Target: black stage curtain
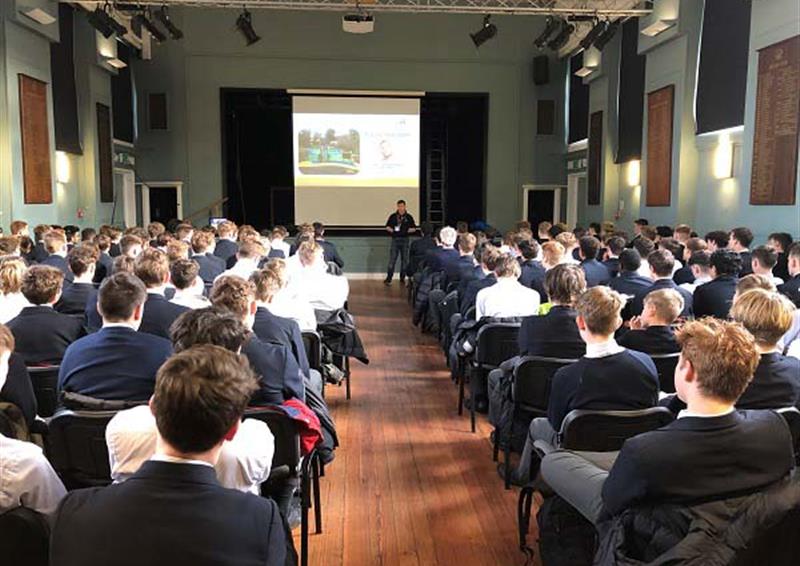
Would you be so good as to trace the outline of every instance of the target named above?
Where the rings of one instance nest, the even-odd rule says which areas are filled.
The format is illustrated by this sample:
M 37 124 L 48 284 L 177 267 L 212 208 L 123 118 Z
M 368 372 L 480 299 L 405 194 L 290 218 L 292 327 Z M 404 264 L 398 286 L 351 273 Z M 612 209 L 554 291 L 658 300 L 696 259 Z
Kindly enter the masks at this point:
M 574 56 L 570 60 L 569 95 L 569 113 L 568 136 L 568 143 L 572 143 L 588 138 L 589 89 L 588 85 L 583 85 L 583 79 L 574 74 L 583 66 L 583 51 Z
M 639 18 L 631 18 L 622 25 L 621 61 L 620 59 L 618 94 L 618 144 L 615 162 L 622 163 L 641 158 L 642 146 L 644 95 L 646 56 L 637 54 L 638 45 L 639 25 Z
M 117 47 L 117 57 L 128 65 L 118 70 L 118 74 L 111 76 L 112 109 L 113 117 L 113 138 L 134 144 L 134 115 L 133 88 L 131 68 L 132 50 L 129 46 L 118 42 Z
M 73 20 L 74 14 L 72 6 L 61 3 L 58 7 L 60 42 L 50 44 L 51 69 L 54 115 L 55 141 L 56 150 L 76 154 L 82 154 L 77 103 L 73 45 Z

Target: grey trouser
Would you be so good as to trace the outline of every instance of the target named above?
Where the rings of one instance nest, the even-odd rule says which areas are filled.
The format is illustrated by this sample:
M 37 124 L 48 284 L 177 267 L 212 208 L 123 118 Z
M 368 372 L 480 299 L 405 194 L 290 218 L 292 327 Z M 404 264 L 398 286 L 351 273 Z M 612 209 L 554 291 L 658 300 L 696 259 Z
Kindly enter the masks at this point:
M 520 457 L 519 465 L 516 472 L 517 477 L 524 483 L 528 483 L 530 476 L 532 457 L 539 457 L 534 455 L 534 441 L 541 440 L 556 448 L 558 447 L 557 433 L 552 427 L 547 418 L 540 417 L 532 420 L 529 431 L 523 451 Z
M 561 497 L 576 509 L 588 520 L 596 524 L 603 506 L 602 495 L 602 488 L 617 452 L 604 453 L 560 451 L 548 454 L 543 458 L 541 466 L 541 474 L 546 483 Z

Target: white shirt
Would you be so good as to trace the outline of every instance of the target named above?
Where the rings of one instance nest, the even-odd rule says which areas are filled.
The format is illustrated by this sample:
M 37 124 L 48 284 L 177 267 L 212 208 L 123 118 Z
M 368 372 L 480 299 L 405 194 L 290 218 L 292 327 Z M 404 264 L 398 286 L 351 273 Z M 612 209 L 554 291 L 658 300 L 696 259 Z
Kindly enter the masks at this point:
M 192 309 L 200 309 L 212 306 L 211 305 L 210 301 L 204 296 L 191 292 L 176 290 L 176 293 L 170 301 L 172 303 Z
M 274 315 L 290 319 L 296 321 L 302 331 L 309 330 L 315 331 L 317 327 L 317 322 L 313 307 L 307 302 L 297 297 L 293 297 L 284 289 L 277 294 L 270 303 L 261 305 Z
M 20 313 L 22 309 L 31 305 L 21 292 L 5 294 L 0 294 L 0 323 L 5 324 L 14 318 Z
M 313 309 L 320 310 L 335 310 L 343 307 L 349 295 L 349 282 L 344 276 L 337 276 L 329 274 L 325 271 L 325 265 L 302 267 L 293 276 L 287 288 L 289 292 L 294 294 L 300 299 L 310 304 Z
M 792 325 L 788 331 L 784 335 L 778 343 L 778 348 L 783 349 L 790 348 L 794 345 L 800 349 L 800 309 L 796 309 L 794 312 Z
M 693 294 L 696 288 L 701 285 L 706 283 L 712 280 L 711 276 L 702 277 L 696 278 L 694 282 L 690 283 L 683 283 L 678 286 L 683 289 L 684 289 Z
M 269 477 L 274 450 L 274 437 L 265 423 L 254 419 L 247 419 L 240 423 L 237 433 L 233 439 L 224 443 L 218 462 L 214 467 L 221 485 L 244 492 L 259 494 L 259 486 Z M 155 453 L 157 429 L 155 419 L 148 406 L 144 405 L 118 412 L 107 425 L 105 437 L 109 452 L 109 461 L 112 479 L 116 482 L 123 482 L 132 476 L 146 460 L 153 459 Z M 156 459 L 164 459 L 160 454 Z
M 61 500 L 66 494 L 65 488 L 39 447 L 35 444 L 5 437 L 0 433 L 0 513 L 22 506 L 45 515 L 52 515 Z
M 652 279 L 649 263 L 645 258 L 641 258 L 641 264 L 638 270 L 637 269 L 637 274 L 648 279 Z
M 289 258 L 290 254 L 290 245 L 283 240 L 275 239 L 270 241 L 271 249 L 282 251 L 284 254 L 284 258 Z
M 221 277 L 230 276 L 237 276 L 246 280 L 248 280 L 253 273 L 258 270 L 258 262 L 252 259 L 239 259 L 234 266 L 228 269 L 215 278 L 215 281 Z
M 498 282 L 479 291 L 476 297 L 476 320 L 486 317 L 517 317 L 532 316 L 538 314 L 540 299 L 538 292 L 519 283 L 516 279 L 509 277 L 498 278 Z
M 586 344 L 586 351 L 585 358 L 601 358 L 617 354 L 625 351 L 625 348 L 621 346 L 613 338 L 607 342 L 592 344 Z
M 700 414 L 692 412 L 687 409 L 679 412 L 677 417 L 678 419 L 683 418 L 691 417 L 692 418 L 712 418 L 724 416 L 733 413 L 735 410 L 734 406 L 730 408 L 717 414 Z

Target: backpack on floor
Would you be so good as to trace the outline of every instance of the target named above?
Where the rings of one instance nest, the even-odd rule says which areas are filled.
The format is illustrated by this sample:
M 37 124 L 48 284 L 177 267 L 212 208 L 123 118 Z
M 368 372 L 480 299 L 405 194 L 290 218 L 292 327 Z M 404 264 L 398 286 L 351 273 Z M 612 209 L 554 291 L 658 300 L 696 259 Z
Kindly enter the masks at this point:
M 555 495 L 546 498 L 537 514 L 537 521 L 539 529 L 539 538 L 538 543 L 542 566 L 591 566 L 597 546 L 597 536 L 595 527 L 565 500 Z

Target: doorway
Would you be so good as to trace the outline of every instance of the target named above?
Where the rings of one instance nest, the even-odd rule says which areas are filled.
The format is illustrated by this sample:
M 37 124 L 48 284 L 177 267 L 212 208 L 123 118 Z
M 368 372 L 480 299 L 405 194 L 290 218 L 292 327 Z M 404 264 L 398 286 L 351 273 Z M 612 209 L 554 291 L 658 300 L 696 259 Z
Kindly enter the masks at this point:
M 126 228 L 138 225 L 137 218 L 136 193 L 135 186 L 135 175 L 133 170 L 120 168 L 114 168 L 114 186 L 115 194 L 122 195 L 123 217 L 123 221 Z
M 525 185 L 523 188 L 523 216 L 531 225 L 535 233 L 536 227 L 542 222 L 549 222 L 553 224 L 561 222 L 564 215 L 563 213 L 562 206 L 564 187 L 551 185 L 544 186 L 530 185 Z
M 146 224 L 152 222 L 160 222 L 166 225 L 170 220 L 183 218 L 182 200 L 182 182 L 165 183 L 153 183 L 141 184 L 142 214 L 142 222 Z

